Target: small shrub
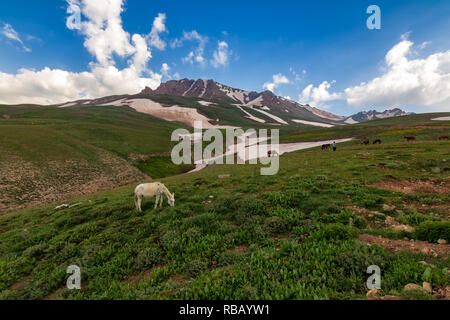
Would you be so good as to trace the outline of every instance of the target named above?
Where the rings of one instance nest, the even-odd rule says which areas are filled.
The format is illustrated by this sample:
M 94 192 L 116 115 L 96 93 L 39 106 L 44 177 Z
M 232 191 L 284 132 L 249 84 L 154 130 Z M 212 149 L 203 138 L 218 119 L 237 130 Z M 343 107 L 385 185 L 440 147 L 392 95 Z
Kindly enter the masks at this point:
M 282 218 L 275 216 L 265 219 L 264 223 L 265 229 L 269 234 L 280 234 L 286 232 L 287 228 L 287 224 L 286 223 Z
M 258 296 L 258 290 L 255 288 L 251 286 L 246 286 L 242 288 L 242 290 L 243 298 L 246 300 L 256 300 Z
M 148 269 L 161 263 L 163 258 L 163 253 L 161 249 L 152 247 L 153 248 L 147 248 L 140 252 L 137 258 L 137 268 L 142 271 Z
M 23 252 L 23 255 L 26 257 L 34 258 L 38 259 L 42 258 L 45 254 L 47 249 L 48 249 L 49 245 L 47 244 L 41 243 L 43 244 L 38 244 L 27 249 Z
M 174 230 L 170 230 L 168 231 L 162 235 L 159 241 L 162 246 L 167 250 L 173 250 L 175 251 L 181 248 L 183 243 L 179 232 Z
M 440 239 L 443 239 L 449 242 L 450 240 L 450 222 L 425 222 L 416 227 L 414 234 L 415 238 L 426 241 L 435 242 Z
M 203 258 L 198 258 L 196 259 L 191 261 L 187 263 L 186 269 L 186 273 L 189 277 L 194 278 L 198 276 L 200 274 L 208 269 L 210 265 L 209 261 Z
M 362 229 L 366 228 L 368 224 L 367 219 L 361 216 L 355 216 L 353 219 L 353 224 L 356 228 L 361 229 Z

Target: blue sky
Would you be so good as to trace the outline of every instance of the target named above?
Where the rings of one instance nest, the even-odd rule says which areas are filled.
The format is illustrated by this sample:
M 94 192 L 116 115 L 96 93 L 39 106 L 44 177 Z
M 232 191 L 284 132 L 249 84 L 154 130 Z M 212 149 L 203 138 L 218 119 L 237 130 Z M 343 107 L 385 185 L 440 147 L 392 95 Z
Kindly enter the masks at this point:
M 71 0 L 81 8 L 81 21 L 86 23 L 104 14 L 100 10 L 107 10 L 107 6 L 94 6 L 90 9 L 90 1 L 102 2 L 124 8 L 122 13 L 105 15 L 105 20 L 119 18 L 122 31 L 129 36 L 128 43 L 120 42 L 110 33 L 101 39 L 118 43 L 106 61 L 101 62 L 101 53 L 94 53 L 92 48 L 101 42 L 86 30 L 69 29 L 66 25 L 70 1 L 56 0 L 31 1 L 27 0 L 0 1 L 0 103 L 47 102 L 116 93 L 125 90 L 137 91 L 143 83 L 154 85 L 172 78 L 198 78 L 213 79 L 224 84 L 248 90 L 262 91 L 269 87 L 277 94 L 342 115 L 348 115 L 363 109 L 400 107 L 414 112 L 450 111 L 450 96 L 444 93 L 450 88 L 450 37 L 450 2 L 433 0 L 359 1 L 207 1 Z M 146 40 L 151 58 L 145 59 L 145 66 L 133 70 L 136 74 L 130 75 L 128 71 L 138 46 L 131 40 L 135 34 Z M 381 10 L 381 30 L 369 30 L 366 26 L 367 6 L 377 4 Z M 163 14 L 163 30 L 155 33 L 163 45 L 152 43 L 150 34 L 157 14 Z M 109 83 L 106 77 L 114 66 L 116 83 Z M 394 57 L 398 51 L 402 57 L 389 62 L 385 56 L 391 51 Z M 164 63 L 170 68 L 165 72 L 161 69 Z M 92 37 L 91 47 L 84 42 Z M 428 77 L 417 80 L 425 72 Z M 401 85 L 391 84 L 395 78 Z M 194 61 L 200 55 L 202 63 Z M 280 82 L 275 84 L 274 75 Z M 192 51 L 192 60 L 187 59 Z

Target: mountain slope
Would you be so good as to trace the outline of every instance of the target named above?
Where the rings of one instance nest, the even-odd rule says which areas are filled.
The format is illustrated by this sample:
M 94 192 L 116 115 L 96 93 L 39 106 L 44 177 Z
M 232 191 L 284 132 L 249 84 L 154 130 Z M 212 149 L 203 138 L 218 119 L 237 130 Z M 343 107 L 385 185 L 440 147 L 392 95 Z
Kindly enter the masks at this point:
M 389 118 L 401 116 L 409 115 L 412 113 L 408 113 L 398 108 L 393 108 L 395 109 L 388 110 L 382 111 L 384 112 L 379 112 L 375 110 L 367 111 L 363 111 L 346 118 L 344 120 L 345 123 L 350 124 L 370 121 L 372 120 Z
M 313 108 L 308 105 L 303 105 L 276 95 L 272 91 L 256 92 L 243 90 L 230 87 L 211 80 L 195 80 L 184 79 L 180 80 L 174 80 L 163 83 L 155 90 L 146 87 L 140 94 L 152 96 L 157 95 L 165 95 L 195 98 L 214 101 L 219 101 L 235 105 L 244 106 L 259 111 L 264 111 L 286 120 L 297 119 L 331 123 L 342 120 L 343 118 L 321 110 Z M 284 122 L 276 121 L 282 124 Z

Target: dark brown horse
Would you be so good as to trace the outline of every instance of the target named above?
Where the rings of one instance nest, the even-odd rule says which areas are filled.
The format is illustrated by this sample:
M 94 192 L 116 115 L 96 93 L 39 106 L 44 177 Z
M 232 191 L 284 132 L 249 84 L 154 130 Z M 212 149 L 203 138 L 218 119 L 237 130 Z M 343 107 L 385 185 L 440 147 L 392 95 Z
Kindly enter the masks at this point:
M 377 139 L 372 143 L 375 144 L 380 144 L 383 142 L 379 139 Z
M 450 140 L 449 136 L 441 136 L 437 139 L 442 140 Z
M 323 144 L 322 146 L 322 150 L 325 150 L 330 148 L 331 146 L 331 144 Z
M 369 145 L 370 143 L 370 141 L 368 140 L 364 140 L 366 141 L 362 141 L 361 144 L 362 145 Z
M 409 141 L 413 141 L 417 139 L 413 136 L 404 136 L 404 140 L 405 138 L 409 143 Z

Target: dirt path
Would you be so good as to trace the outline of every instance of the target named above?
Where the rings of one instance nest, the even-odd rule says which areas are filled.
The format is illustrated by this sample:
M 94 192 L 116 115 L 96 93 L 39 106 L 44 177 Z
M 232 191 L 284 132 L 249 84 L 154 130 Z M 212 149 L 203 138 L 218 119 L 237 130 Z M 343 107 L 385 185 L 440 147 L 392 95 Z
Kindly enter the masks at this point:
M 423 241 L 419 241 L 397 240 L 384 238 L 380 236 L 376 236 L 364 234 L 359 236 L 358 240 L 370 244 L 377 244 L 386 249 L 391 250 L 395 252 L 402 251 L 406 251 L 436 256 L 448 256 L 450 252 L 450 245 L 446 244 L 434 244 Z
M 371 186 L 381 189 L 385 189 L 397 192 L 412 193 L 425 193 L 450 194 L 450 179 L 433 179 L 426 181 L 418 180 L 396 179 L 384 180 L 376 182 Z
M 307 142 L 303 142 L 283 144 L 279 144 L 279 148 L 278 153 L 280 155 L 301 150 L 313 148 L 321 146 L 325 144 L 332 144 L 333 142 L 340 143 L 346 142 L 354 140 L 354 138 L 345 138 L 347 139 L 329 140 L 325 141 Z M 224 155 L 215 157 L 211 159 L 196 162 L 196 168 L 188 173 L 200 171 L 207 167 L 208 163 L 228 155 L 237 153 L 237 145 L 232 145 L 234 146 L 229 147 L 227 151 Z M 245 160 L 246 162 L 250 160 L 258 158 L 258 152 L 251 152 L 250 146 L 247 146 L 245 150 Z M 271 145 L 267 145 L 269 151 L 271 149 Z M 259 142 L 263 142 L 264 140 L 259 139 Z M 272 149 L 277 149 L 272 147 Z

